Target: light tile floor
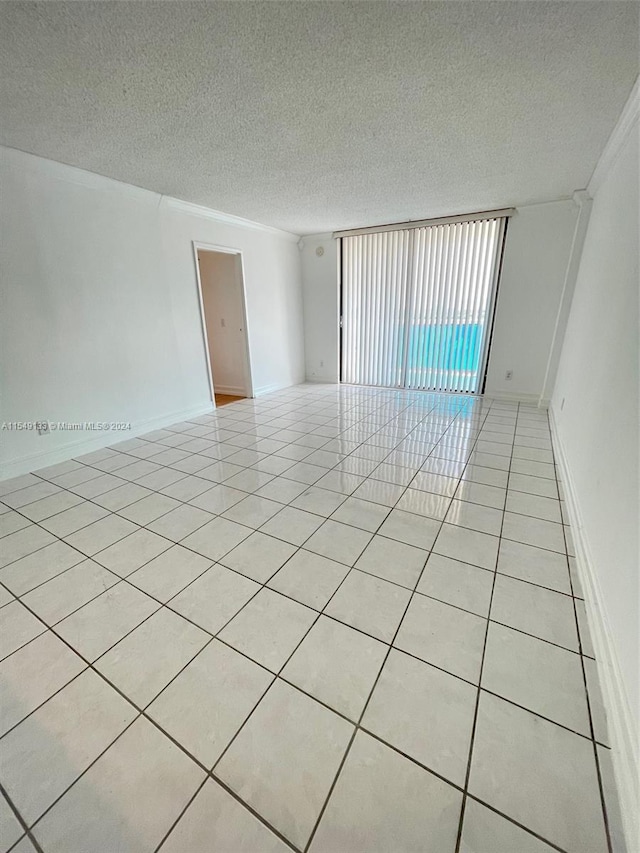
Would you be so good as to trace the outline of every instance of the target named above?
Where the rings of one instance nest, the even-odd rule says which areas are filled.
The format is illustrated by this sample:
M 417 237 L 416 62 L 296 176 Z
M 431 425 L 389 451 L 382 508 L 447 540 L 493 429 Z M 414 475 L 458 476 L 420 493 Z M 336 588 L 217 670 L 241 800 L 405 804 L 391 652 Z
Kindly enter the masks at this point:
M 572 552 L 547 415 L 535 407 L 462 396 L 353 387 L 303 385 L 253 400 L 237 401 L 216 412 L 0 484 L 1 740 L 0 852 L 39 850 L 45 853 L 267 853 L 291 849 L 316 853 L 541 853 L 554 850 L 588 853 L 620 851 L 616 796 L 612 787 L 608 735 Z

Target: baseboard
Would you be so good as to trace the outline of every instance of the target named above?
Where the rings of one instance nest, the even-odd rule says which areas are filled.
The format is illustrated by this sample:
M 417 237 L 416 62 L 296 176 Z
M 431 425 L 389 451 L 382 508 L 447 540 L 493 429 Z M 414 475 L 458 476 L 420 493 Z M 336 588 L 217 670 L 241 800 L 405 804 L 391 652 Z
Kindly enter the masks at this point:
M 640 850 L 640 825 L 638 817 L 639 783 L 639 765 L 634 721 L 611 632 L 596 568 L 582 520 L 579 502 L 563 445 L 559 435 L 552 408 L 550 408 L 550 419 L 558 465 L 565 492 L 565 497 L 576 553 L 576 564 L 585 599 L 588 623 L 595 652 L 597 668 L 605 707 L 612 750 L 612 757 L 623 824 L 628 850 Z
M 522 393 L 518 392 L 492 391 L 485 389 L 483 396 L 496 400 L 502 400 L 508 402 L 519 402 L 537 406 L 544 408 L 549 408 L 550 400 L 541 398 L 539 394 Z
M 300 383 L 292 382 L 285 383 L 276 383 L 259 387 L 254 389 L 254 397 L 262 396 L 266 394 L 292 387 Z
M 119 432 L 102 432 L 94 437 L 72 442 L 52 450 L 29 454 L 16 459 L 3 462 L 0 475 L 0 481 L 38 470 L 118 443 L 158 429 L 215 411 L 212 400 L 195 407 L 170 413 L 154 418 L 133 423 L 130 430 Z
M 339 384 L 339 380 L 333 376 L 307 375 L 304 381 L 305 383 L 320 384 Z
M 232 396 L 245 397 L 246 395 L 246 388 L 239 386 L 230 386 L 215 384 L 215 392 L 221 394 Z
M 533 394 L 485 391 L 482 396 L 496 400 L 501 400 L 509 402 L 520 402 L 538 406 L 542 408 L 548 408 L 550 404 L 550 399 L 541 398 L 539 394 Z M 317 384 L 340 384 L 338 379 L 332 376 L 307 375 L 304 383 Z M 357 387 L 386 387 L 384 386 L 354 386 Z M 454 393 L 458 396 L 457 392 L 441 392 L 444 393 Z M 403 390 L 401 389 L 392 389 L 395 390 Z M 435 393 L 433 392 L 424 392 L 427 393 Z

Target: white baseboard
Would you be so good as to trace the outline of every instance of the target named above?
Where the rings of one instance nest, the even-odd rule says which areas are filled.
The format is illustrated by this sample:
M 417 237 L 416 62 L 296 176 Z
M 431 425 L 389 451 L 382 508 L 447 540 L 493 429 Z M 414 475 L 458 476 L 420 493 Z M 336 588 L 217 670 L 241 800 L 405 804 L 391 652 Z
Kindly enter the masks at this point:
M 246 397 L 246 390 L 244 387 L 236 386 L 231 386 L 221 385 L 215 384 L 215 392 L 221 394 L 225 394 L 231 396 Z
M 539 394 L 531 394 L 527 393 L 494 391 L 486 390 L 482 396 L 491 399 L 517 403 L 519 402 L 537 406 L 546 409 L 550 406 L 550 400 L 541 398 Z M 340 384 L 338 380 L 333 377 L 323 377 L 315 375 L 306 376 L 305 383 Z M 387 386 L 354 386 L 357 387 L 378 387 L 382 388 Z M 454 395 L 459 396 L 458 392 L 441 392 L 444 393 L 450 393 Z M 425 393 L 435 393 L 426 390 Z M 394 390 L 403 390 L 401 389 L 391 389 Z
M 576 553 L 576 564 L 585 599 L 588 623 L 595 654 L 601 690 L 606 711 L 614 770 L 624 831 L 629 852 L 640 850 L 640 824 L 638 816 L 640 765 L 638 758 L 637 733 L 616 650 L 613 643 L 597 570 L 589 544 L 588 535 L 583 525 L 579 502 L 563 445 L 559 436 L 552 407 L 550 419 L 558 465 L 565 492 L 565 497 Z
M 259 387 L 254 389 L 254 397 L 262 396 L 266 394 L 292 387 L 300 383 L 292 382 L 294 383 L 289 382 L 285 383 L 276 383 Z
M 550 403 L 550 400 L 542 398 L 537 394 L 515 392 L 493 391 L 485 389 L 483 397 L 510 402 L 519 402 L 538 406 L 547 409 Z
M 320 384 L 339 384 L 339 379 L 334 376 L 336 375 L 329 374 L 325 375 L 311 374 L 312 375 L 307 375 L 304 381 L 307 383 Z
M 71 442 L 52 450 L 46 450 L 3 462 L 1 467 L 0 480 L 5 480 L 74 458 L 158 429 L 215 411 L 212 401 L 210 400 L 195 407 L 162 415 L 148 420 L 133 423 L 130 430 L 115 432 L 102 432 L 89 438 Z

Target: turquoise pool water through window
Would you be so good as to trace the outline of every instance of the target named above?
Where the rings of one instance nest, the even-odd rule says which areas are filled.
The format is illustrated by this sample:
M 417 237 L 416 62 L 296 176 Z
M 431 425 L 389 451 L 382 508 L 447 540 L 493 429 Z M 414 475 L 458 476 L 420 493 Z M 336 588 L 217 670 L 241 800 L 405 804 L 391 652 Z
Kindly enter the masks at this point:
M 464 372 L 476 374 L 480 368 L 481 348 L 483 325 L 479 323 L 465 324 L 460 323 L 443 325 L 421 323 L 412 325 L 409 332 L 407 369 L 436 369 L 440 352 L 446 352 L 448 369 L 455 372 Z

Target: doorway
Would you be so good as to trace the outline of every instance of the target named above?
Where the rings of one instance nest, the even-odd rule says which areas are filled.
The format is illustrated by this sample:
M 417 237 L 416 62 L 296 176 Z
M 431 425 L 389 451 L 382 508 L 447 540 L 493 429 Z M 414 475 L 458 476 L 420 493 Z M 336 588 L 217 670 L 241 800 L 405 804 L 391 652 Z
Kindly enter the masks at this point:
M 239 399 L 253 396 L 248 341 L 242 256 L 239 250 L 193 243 L 199 293 L 203 336 L 212 401 L 216 407 L 229 404 Z

